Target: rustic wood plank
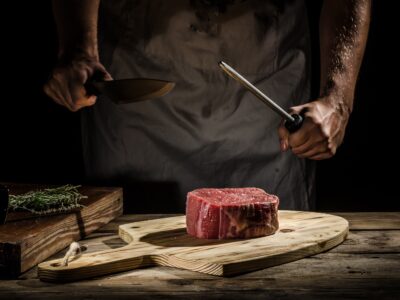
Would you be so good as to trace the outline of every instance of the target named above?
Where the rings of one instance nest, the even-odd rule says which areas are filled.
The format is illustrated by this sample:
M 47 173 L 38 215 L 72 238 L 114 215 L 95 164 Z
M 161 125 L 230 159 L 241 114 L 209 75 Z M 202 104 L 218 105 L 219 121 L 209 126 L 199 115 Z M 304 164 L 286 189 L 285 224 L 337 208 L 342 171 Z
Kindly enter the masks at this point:
M 400 230 L 391 230 L 373 230 L 363 231 L 359 230 L 351 232 L 344 243 L 329 251 L 304 259 L 231 278 L 225 278 L 169 267 L 154 267 L 135 270 L 110 276 L 106 276 L 95 279 L 59 285 L 38 281 L 36 267 L 23 274 L 20 280 L 0 281 L 0 299 L 69 299 L 73 297 L 95 299 L 205 299 L 317 299 L 400 299 L 400 273 L 399 240 Z M 159 218 L 161 215 L 126 215 L 111 222 L 80 242 L 88 244 L 88 252 L 110 249 L 125 245 L 116 233 L 117 225 L 149 219 Z M 349 220 L 358 219 L 357 213 L 352 213 L 347 216 Z M 62 257 L 65 249 L 53 257 Z
M 85 206 L 77 211 L 70 213 L 50 216 L 33 218 L 10 222 L 0 226 L 0 277 L 11 277 L 16 276 L 42 261 L 67 246 L 73 241 L 78 240 L 102 226 L 118 216 L 122 214 L 122 188 L 81 187 L 80 192 L 89 197 L 81 202 Z M 11 193 L 13 188 L 17 193 L 27 189 L 25 185 L 11 185 Z
M 400 212 L 359 212 L 355 213 L 349 212 L 335 212 L 331 214 L 340 216 L 348 220 L 350 225 L 350 230 L 400 230 Z
M 240 297 L 240 299 L 256 299 L 261 296 L 265 299 L 272 299 L 278 296 L 290 298 L 306 296 L 312 299 L 323 298 L 334 299 L 340 297 L 342 299 L 380 297 L 390 296 L 399 295 L 400 291 L 400 258 L 400 254 L 369 255 L 339 254 L 323 253 L 309 258 L 232 278 L 223 278 L 174 268 L 160 267 L 140 269 L 111 276 L 107 276 L 92 280 L 56 285 L 33 279 L 6 281 L 0 282 L 0 289 L 1 295 L 17 294 L 32 299 L 44 298 L 59 299 L 65 299 L 71 296 L 71 291 L 78 292 L 79 297 L 92 297 L 98 299 L 109 299 L 113 297 L 143 297 L 156 295 L 166 297 L 203 297 L 210 295 L 219 295 L 215 298 L 233 299 L 229 297 Z
M 330 250 L 330 253 L 336 253 L 371 254 L 400 253 L 400 230 L 372 231 L 373 230 L 364 231 L 351 231 L 345 241 L 341 245 Z
M 153 265 L 172 266 L 220 276 L 230 276 L 276 265 L 295 260 L 327 250 L 342 242 L 348 233 L 348 223 L 345 219 L 328 214 L 294 211 L 279 211 L 280 230 L 272 236 L 250 239 L 212 240 L 198 239 L 187 234 L 185 216 L 175 217 L 124 224 L 119 226 L 119 235 L 128 245 L 118 249 L 86 254 L 70 262 L 68 266 L 63 266 L 61 260 L 54 260 L 45 262 L 39 265 L 39 276 L 42 280 L 53 281 L 71 281 Z

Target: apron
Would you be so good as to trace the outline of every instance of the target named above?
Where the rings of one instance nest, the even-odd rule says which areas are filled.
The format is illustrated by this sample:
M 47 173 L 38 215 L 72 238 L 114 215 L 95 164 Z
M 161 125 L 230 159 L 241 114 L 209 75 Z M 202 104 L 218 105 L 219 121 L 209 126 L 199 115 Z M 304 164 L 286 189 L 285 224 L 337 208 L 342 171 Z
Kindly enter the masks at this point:
M 290 152 L 281 153 L 277 131 L 281 118 L 219 69 L 218 63 L 221 59 L 231 65 L 285 109 L 308 101 L 310 92 L 310 55 L 307 16 L 303 1 L 271 1 L 259 0 L 237 1 L 176 0 L 118 1 L 101 1 L 99 16 L 99 48 L 101 60 L 114 79 L 142 77 L 163 79 L 176 82 L 176 86 L 169 94 L 154 100 L 122 105 L 116 105 L 107 99 L 99 98 L 95 106 L 82 110 L 82 130 L 85 167 L 88 178 L 102 183 L 124 185 L 125 212 L 184 212 L 187 191 L 204 187 L 258 187 L 277 195 L 282 209 L 310 210 L 314 208 L 314 163 L 298 158 Z

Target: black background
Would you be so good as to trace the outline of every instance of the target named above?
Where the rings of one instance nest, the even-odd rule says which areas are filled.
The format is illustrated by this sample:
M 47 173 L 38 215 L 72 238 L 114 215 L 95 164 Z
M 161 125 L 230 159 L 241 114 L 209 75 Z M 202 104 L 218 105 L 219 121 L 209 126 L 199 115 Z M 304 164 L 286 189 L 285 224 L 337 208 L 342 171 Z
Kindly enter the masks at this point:
M 54 103 L 42 93 L 42 87 L 56 59 L 57 39 L 55 26 L 52 15 L 50 1 L 26 1 L 22 3 L 10 1 L 1 11 L 10 15 L 2 18 L 3 41 L 1 110 L 0 181 L 47 183 L 85 183 L 81 151 L 79 114 L 70 112 Z M 396 15 L 395 1 L 374 1 L 373 6 L 373 13 L 369 38 L 364 60 L 358 82 L 354 109 L 343 144 L 334 158 L 319 163 L 317 181 L 318 197 L 317 210 L 334 211 L 381 211 L 400 210 L 399 197 L 396 192 L 399 178 L 397 174 L 398 154 L 400 150 L 397 141 L 399 134 L 397 120 L 398 85 L 397 80 L 399 48 L 396 38 L 398 37 L 398 22 Z M 313 38 L 314 64 L 314 92 L 318 85 L 318 21 L 319 1 L 309 1 L 310 23 Z

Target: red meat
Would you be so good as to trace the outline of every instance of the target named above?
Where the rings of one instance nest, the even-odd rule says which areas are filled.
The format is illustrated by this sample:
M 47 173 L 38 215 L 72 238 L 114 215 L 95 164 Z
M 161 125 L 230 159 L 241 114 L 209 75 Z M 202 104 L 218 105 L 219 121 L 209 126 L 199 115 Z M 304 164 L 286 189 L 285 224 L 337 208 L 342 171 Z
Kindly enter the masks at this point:
M 188 193 L 186 207 L 186 218 L 187 232 L 197 238 L 214 239 L 251 238 L 269 235 L 275 233 L 279 226 L 277 213 L 278 209 L 279 199 L 277 196 L 268 194 L 260 188 L 225 188 L 221 189 L 209 188 L 198 189 Z

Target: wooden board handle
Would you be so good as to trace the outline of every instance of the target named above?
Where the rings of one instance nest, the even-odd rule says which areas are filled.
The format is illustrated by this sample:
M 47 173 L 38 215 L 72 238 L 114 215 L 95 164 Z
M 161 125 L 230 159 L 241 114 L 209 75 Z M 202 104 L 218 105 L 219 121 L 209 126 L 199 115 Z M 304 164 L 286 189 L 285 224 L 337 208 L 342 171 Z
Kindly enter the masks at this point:
M 44 262 L 38 265 L 38 275 L 41 280 L 51 282 L 66 282 L 79 280 L 120 272 L 126 271 L 155 264 L 152 257 L 151 252 L 154 251 L 154 247 L 148 247 L 144 244 L 143 247 L 136 247 L 133 249 L 127 246 L 116 249 L 84 254 L 75 258 L 69 262 L 68 266 L 63 266 L 63 259 L 58 259 Z

